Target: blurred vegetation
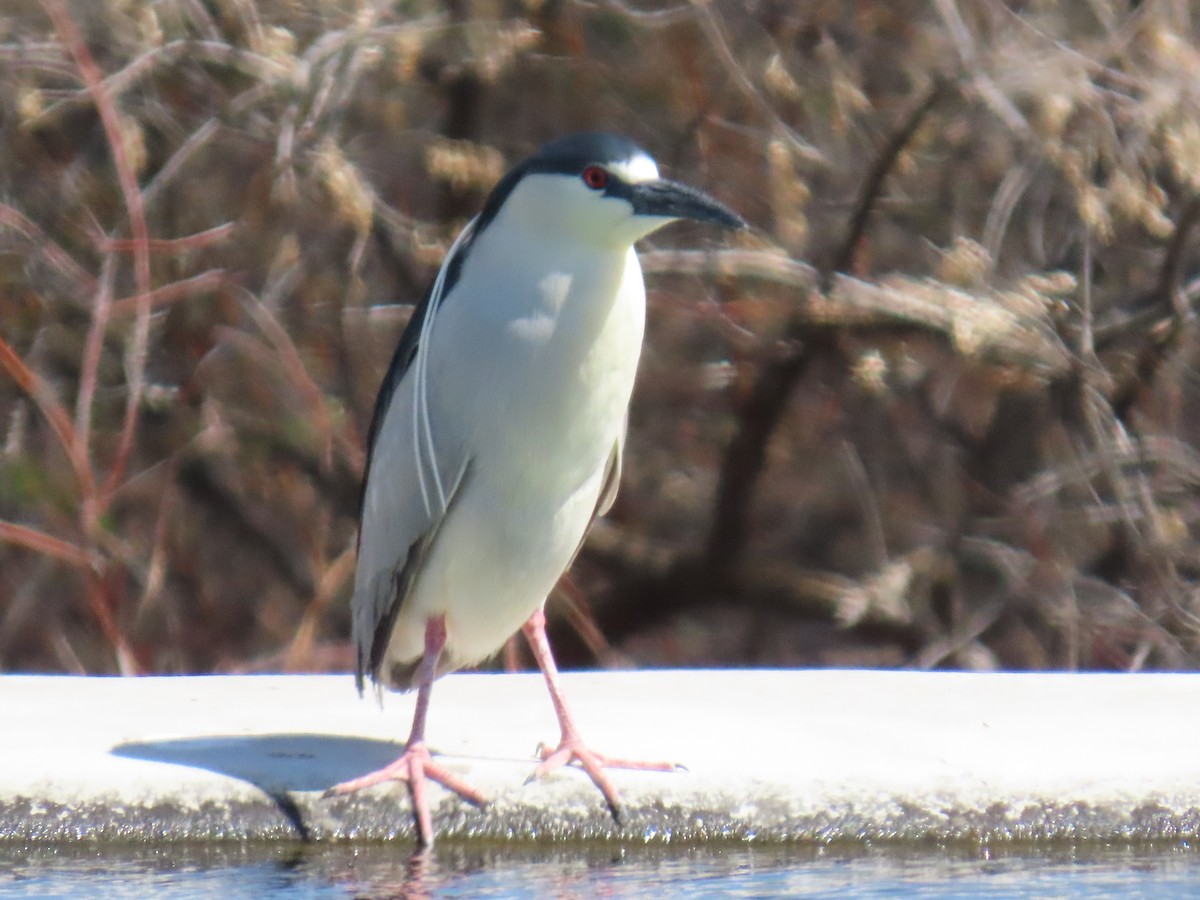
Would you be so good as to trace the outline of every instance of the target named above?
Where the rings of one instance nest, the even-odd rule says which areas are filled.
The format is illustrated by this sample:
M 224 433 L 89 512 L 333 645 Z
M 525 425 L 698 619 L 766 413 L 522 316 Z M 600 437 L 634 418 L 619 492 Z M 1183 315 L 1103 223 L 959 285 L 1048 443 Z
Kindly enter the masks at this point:
M 7 0 L 0 28 L 0 669 L 98 672 L 345 669 L 358 480 L 371 404 L 399 330 L 455 234 L 505 168 L 545 140 L 578 129 L 619 130 L 646 146 L 669 174 L 710 190 L 757 226 L 743 238 L 678 225 L 645 244 L 650 319 L 620 498 L 555 598 L 556 639 L 567 665 L 866 665 L 970 668 L 1192 668 L 1200 651 L 1200 388 L 1195 304 L 1200 292 L 1200 21 L 1188 0 L 908 0 L 871 2 L 532 0 Z

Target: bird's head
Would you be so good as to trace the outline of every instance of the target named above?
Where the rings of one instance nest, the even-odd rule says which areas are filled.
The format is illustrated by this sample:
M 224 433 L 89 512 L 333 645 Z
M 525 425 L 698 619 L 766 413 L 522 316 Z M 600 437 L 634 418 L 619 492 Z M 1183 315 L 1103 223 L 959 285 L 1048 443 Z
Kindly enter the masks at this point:
M 483 210 L 476 230 L 481 230 L 498 218 L 547 235 L 578 238 L 599 245 L 626 247 L 673 220 L 685 219 L 716 224 L 728 228 L 744 228 L 747 224 L 736 214 L 705 193 L 681 183 L 661 178 L 654 159 L 630 140 L 612 134 L 584 133 L 561 138 L 548 144 L 507 173 L 495 187 Z

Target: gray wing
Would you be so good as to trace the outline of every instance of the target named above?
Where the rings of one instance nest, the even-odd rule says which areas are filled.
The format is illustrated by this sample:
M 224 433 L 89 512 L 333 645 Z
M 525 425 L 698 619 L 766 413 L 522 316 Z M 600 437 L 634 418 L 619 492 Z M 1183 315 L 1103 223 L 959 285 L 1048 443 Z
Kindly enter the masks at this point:
M 352 599 L 352 636 L 356 649 L 356 682 L 361 693 L 367 674 L 376 683 L 402 687 L 382 669 L 396 620 L 446 517 L 467 476 L 467 460 L 443 447 L 439 448 L 436 464 L 446 490 L 444 503 L 428 488 L 430 461 L 418 452 L 413 432 L 413 375 L 398 382 L 383 418 L 363 490 L 354 593 Z M 424 492 L 420 484 L 423 476 L 427 483 Z
M 352 639 L 356 648 L 356 683 L 361 694 L 367 674 L 377 682 L 395 621 L 449 507 L 466 474 L 467 463 L 438 442 L 436 434 L 423 433 L 420 426 L 430 427 L 430 418 L 420 419 L 415 381 L 420 371 L 421 339 L 442 301 L 450 292 L 469 246 L 473 223 L 462 230 L 435 281 L 416 308 L 399 341 L 375 402 L 368 434 L 368 452 L 360 495 L 355 584 L 352 600 Z
M 626 436 L 628 424 L 628 413 L 625 418 L 615 444 L 606 464 L 603 483 L 595 511 L 592 517 L 592 522 L 598 517 L 605 515 L 614 503 L 619 487 L 622 468 L 623 448 Z
M 614 502 L 619 489 L 622 466 L 623 448 L 626 436 L 628 423 L 627 415 L 605 465 L 601 490 L 590 520 L 564 571 L 569 570 L 584 544 L 593 524 L 597 518 L 606 514 Z

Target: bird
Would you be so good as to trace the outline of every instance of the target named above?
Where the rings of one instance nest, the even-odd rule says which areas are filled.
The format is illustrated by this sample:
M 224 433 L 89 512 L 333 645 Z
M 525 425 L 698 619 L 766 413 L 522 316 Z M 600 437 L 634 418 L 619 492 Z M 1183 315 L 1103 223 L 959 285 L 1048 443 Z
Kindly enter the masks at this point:
M 748 226 L 740 216 L 704 192 L 661 176 L 653 158 L 630 139 L 608 132 L 570 134 L 546 144 L 501 177 L 474 218 L 461 230 L 402 334 L 374 404 L 362 487 L 351 622 L 359 694 L 369 678 L 376 690 L 418 691 L 410 733 L 401 756 L 387 767 L 329 788 L 328 795 L 346 795 L 386 781 L 408 782 L 419 842 L 428 848 L 435 838 L 425 784 L 431 780 L 481 807 L 487 798 L 435 761 L 426 743 L 425 724 L 435 678 L 493 656 L 517 631 L 522 631 L 544 676 L 561 731 L 558 747 L 544 751 L 529 781 L 574 762 L 590 776 L 619 822 L 620 798 L 604 768 L 675 769 L 674 764 L 609 759 L 584 743 L 564 696 L 545 628 L 544 602 L 577 554 L 593 521 L 611 507 L 620 481 L 629 407 L 645 326 L 645 286 L 634 244 L 674 220 L 687 219 L 737 230 Z

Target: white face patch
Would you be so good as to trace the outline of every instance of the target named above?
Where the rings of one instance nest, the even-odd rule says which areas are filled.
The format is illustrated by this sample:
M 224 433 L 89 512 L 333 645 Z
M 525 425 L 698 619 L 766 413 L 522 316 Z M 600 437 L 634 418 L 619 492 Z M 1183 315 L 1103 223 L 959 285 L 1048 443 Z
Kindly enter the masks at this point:
M 607 167 L 614 173 L 627 182 L 633 184 L 651 181 L 659 178 L 659 172 L 656 164 L 651 157 L 642 152 L 628 159 L 611 164 Z

